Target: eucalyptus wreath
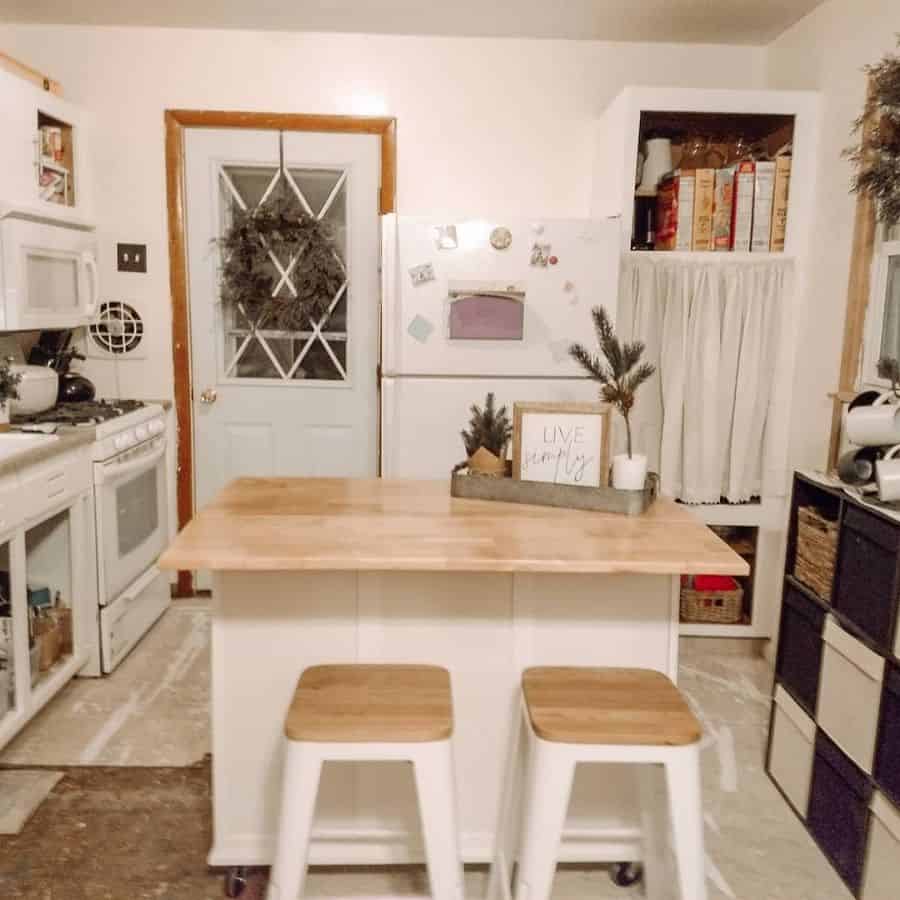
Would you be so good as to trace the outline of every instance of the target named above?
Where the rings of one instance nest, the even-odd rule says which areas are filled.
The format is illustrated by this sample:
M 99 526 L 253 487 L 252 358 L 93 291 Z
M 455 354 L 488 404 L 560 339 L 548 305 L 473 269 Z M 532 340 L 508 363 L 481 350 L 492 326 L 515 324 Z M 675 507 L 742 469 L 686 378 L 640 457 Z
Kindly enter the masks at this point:
M 345 279 L 344 267 L 336 249 L 332 227 L 299 209 L 296 199 L 280 190 L 257 208 L 251 210 L 233 209 L 231 224 L 217 241 L 223 251 L 220 291 L 222 302 L 235 307 L 240 304 L 250 321 L 281 330 L 301 330 L 322 317 Z M 296 291 L 296 297 L 286 283 L 272 294 L 282 275 L 272 263 L 270 251 L 285 269 L 298 253 L 297 261 L 290 273 L 290 280 Z
M 877 63 L 864 68 L 870 79 L 870 89 L 863 112 L 854 125 L 854 133 L 859 134 L 859 142 L 845 153 L 857 168 L 852 185 L 855 191 L 869 194 L 875 201 L 878 219 L 890 227 L 900 222 L 900 54 L 888 54 Z

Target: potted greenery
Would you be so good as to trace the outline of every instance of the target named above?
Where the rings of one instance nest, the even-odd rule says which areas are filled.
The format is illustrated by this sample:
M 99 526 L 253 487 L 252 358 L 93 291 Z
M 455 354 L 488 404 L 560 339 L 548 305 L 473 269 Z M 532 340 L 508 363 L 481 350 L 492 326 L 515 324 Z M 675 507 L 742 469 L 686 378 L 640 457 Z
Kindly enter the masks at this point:
M 461 433 L 467 456 L 466 466 L 473 472 L 503 477 L 506 472 L 506 450 L 512 434 L 512 429 L 506 406 L 495 409 L 494 393 L 490 392 L 486 395 L 485 404 L 483 410 L 474 403 L 471 408 L 471 416 L 468 431 L 462 429 Z
M 10 407 L 9 400 L 19 398 L 18 385 L 22 378 L 22 374 L 11 371 L 10 360 L 0 360 L 0 431 L 9 431 L 10 413 Z
M 630 415 L 634 406 L 636 389 L 654 374 L 656 366 L 640 360 L 646 347 L 642 341 L 621 343 L 615 333 L 613 325 L 604 307 L 593 307 L 592 316 L 600 351 L 599 355 L 594 354 L 578 342 L 570 346 L 570 354 L 601 386 L 600 393 L 603 400 L 613 405 L 621 414 L 625 423 L 627 453 L 614 456 L 612 480 L 614 488 L 626 490 L 640 490 L 644 488 L 647 470 L 647 455 L 633 453 Z

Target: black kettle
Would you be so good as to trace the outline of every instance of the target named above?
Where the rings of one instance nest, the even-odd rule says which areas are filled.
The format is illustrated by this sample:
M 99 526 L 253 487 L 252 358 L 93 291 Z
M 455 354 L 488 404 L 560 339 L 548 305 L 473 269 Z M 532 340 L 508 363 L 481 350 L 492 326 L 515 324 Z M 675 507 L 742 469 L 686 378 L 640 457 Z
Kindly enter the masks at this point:
M 66 372 L 59 375 L 59 382 L 57 402 L 84 402 L 94 400 L 96 393 L 94 384 L 85 376 L 72 372 Z

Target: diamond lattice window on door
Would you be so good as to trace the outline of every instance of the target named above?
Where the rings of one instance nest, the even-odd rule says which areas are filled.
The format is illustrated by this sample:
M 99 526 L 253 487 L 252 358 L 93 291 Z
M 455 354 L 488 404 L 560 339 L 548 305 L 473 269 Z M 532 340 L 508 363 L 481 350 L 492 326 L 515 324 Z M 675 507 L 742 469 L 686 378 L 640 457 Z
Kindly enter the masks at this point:
M 344 281 L 333 297 L 327 298 L 327 311 L 318 321 L 308 319 L 308 326 L 296 331 L 286 331 L 266 327 L 265 314 L 254 319 L 253 313 L 242 305 L 218 304 L 221 317 L 221 333 L 224 337 L 222 376 L 226 379 L 263 379 L 294 383 L 305 381 L 347 382 L 348 378 L 348 327 L 349 279 L 345 270 Z M 235 207 L 245 211 L 258 209 L 280 196 L 286 198 L 292 211 L 314 216 L 330 226 L 335 253 L 342 262 L 347 259 L 347 169 L 222 164 L 218 167 L 222 232 L 227 228 Z M 272 278 L 272 296 L 288 298 L 297 295 L 296 280 L 303 268 L 303 249 L 290 258 L 280 259 L 270 248 L 265 273 Z

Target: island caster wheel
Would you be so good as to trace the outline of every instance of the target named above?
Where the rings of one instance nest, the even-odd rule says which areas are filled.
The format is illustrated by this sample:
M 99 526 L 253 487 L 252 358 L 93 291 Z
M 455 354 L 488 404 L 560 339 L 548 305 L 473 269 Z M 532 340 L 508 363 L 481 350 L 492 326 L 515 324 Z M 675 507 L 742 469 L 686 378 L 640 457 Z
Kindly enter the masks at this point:
M 620 887 L 629 887 L 641 881 L 643 876 L 643 868 L 640 863 L 625 862 L 614 864 L 610 868 L 610 877 L 614 884 Z
M 227 870 L 225 877 L 225 896 L 231 898 L 237 898 L 242 894 L 247 884 L 247 868 L 244 866 L 234 866 Z

